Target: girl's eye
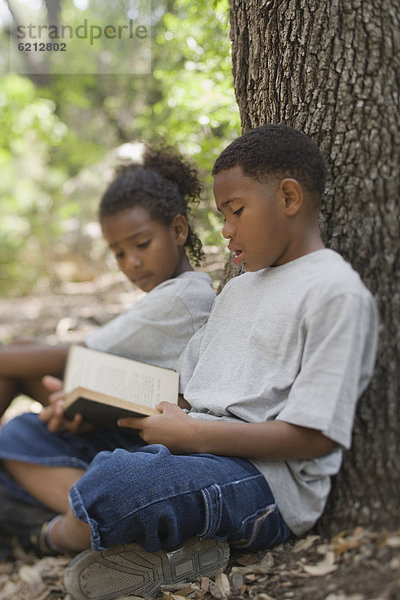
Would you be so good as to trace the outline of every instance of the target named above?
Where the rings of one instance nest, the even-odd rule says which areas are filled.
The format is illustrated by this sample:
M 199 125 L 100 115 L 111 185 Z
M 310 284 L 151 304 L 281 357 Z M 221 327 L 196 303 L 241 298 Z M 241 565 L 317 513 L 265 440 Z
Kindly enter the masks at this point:
M 124 252 L 120 251 L 122 252 L 117 252 L 115 255 L 116 259 L 118 260 L 122 260 L 124 256 Z
M 150 244 L 150 240 L 147 241 L 139 244 L 137 244 L 137 248 L 142 249 L 147 248 Z
M 240 216 L 241 212 L 242 214 L 243 208 L 242 206 L 241 208 L 240 208 L 233 212 L 233 215 Z

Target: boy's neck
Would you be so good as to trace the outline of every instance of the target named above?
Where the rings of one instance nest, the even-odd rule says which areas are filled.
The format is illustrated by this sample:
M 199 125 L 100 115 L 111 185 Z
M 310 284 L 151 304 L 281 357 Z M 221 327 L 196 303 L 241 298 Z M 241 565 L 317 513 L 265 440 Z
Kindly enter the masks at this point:
M 312 231 L 305 237 L 300 256 L 302 256 L 326 248 L 322 240 L 319 229 Z
M 313 252 L 324 249 L 325 247 L 320 234 L 319 227 L 300 228 L 299 235 L 293 236 L 291 245 L 288 250 L 285 263 L 287 263 L 302 257 Z

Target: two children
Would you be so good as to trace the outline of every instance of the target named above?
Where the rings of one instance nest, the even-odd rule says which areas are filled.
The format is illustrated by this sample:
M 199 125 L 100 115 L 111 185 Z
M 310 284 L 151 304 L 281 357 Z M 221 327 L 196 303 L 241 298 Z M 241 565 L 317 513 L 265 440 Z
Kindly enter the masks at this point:
M 100 222 L 104 236 L 116 258 L 121 271 L 139 288 L 149 293 L 127 311 L 86 337 L 85 343 L 88 347 L 167 367 L 173 366 L 191 336 L 206 320 L 215 297 L 210 279 L 206 274 L 194 271 L 189 260 L 198 266 L 203 256 L 200 242 L 188 222 L 189 203 L 198 199 L 201 189 L 196 171 L 177 153 L 168 147 L 160 150 L 146 149 L 142 165 L 134 164 L 121 168 L 103 196 L 99 209 Z M 0 348 L 0 417 L 15 396 L 23 392 L 46 405 L 48 400 L 48 391 L 42 385 L 41 378 L 46 374 L 62 377 L 68 351 L 68 346 L 52 346 L 24 340 Z
M 211 573 L 227 563 L 228 546 L 251 550 L 265 549 L 310 529 L 323 510 L 330 487 L 330 477 L 340 469 L 343 448 L 349 448 L 356 401 L 369 382 L 373 369 L 377 339 L 377 314 L 373 299 L 353 269 L 336 253 L 323 247 L 318 226 L 318 212 L 325 181 L 325 165 L 317 146 L 303 134 L 284 125 L 268 125 L 247 132 L 227 147 L 217 160 L 213 169 L 216 206 L 224 218 L 223 235 L 228 239 L 235 263 L 244 265 L 248 272 L 231 280 L 217 298 L 207 323 L 192 337 L 179 362 L 182 390 L 190 410 L 161 402 L 158 416 L 120 420 L 120 425 L 137 432 L 144 445 L 99 453 L 78 472 L 69 492 L 69 506 L 46 528 L 49 545 L 62 551 L 85 551 L 74 559 L 67 570 L 65 579 L 67 590 L 75 600 L 112 598 L 127 594 L 155 595 L 161 585 Z M 0 454 L 5 468 L 27 490 L 46 505 L 50 504 L 30 487 L 29 477 L 18 476 L 18 461 L 26 461 L 33 472 L 42 465 L 31 453 L 32 442 L 25 442 L 24 452 L 10 454 L 10 436 L 0 436 Z

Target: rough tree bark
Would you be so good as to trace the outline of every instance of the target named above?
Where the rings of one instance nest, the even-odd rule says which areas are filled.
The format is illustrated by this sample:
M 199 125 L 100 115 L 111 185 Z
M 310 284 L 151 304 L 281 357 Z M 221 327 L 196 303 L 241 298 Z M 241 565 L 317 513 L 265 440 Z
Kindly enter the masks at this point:
M 40 64 L 37 60 L 37 57 L 33 57 L 29 52 L 22 52 L 24 62 L 26 66 L 28 76 L 35 85 L 39 87 L 47 87 L 51 82 L 51 77 L 46 65 L 47 60 L 44 52 L 40 59 Z M 5 0 L 12 19 L 12 26 L 7 31 L 15 47 L 12 52 L 17 52 L 16 48 L 18 44 L 17 31 L 19 26 L 23 25 L 18 11 L 11 0 Z M 46 8 L 48 12 L 48 24 L 57 24 L 61 8 L 60 0 L 48 0 L 46 3 Z
M 325 532 L 360 524 L 377 528 L 398 526 L 400 499 L 399 439 L 400 435 L 399 406 L 400 291 L 399 287 L 400 97 L 400 4 L 396 0 L 230 0 L 230 13 L 234 82 L 244 130 L 266 123 L 286 123 L 301 129 L 319 144 L 328 162 L 330 174 L 321 222 L 325 243 L 339 252 L 353 264 L 377 299 L 381 319 L 380 340 L 376 372 L 372 383 L 360 402 L 355 427 L 352 450 L 346 454 L 343 468 L 334 485 L 322 525 Z

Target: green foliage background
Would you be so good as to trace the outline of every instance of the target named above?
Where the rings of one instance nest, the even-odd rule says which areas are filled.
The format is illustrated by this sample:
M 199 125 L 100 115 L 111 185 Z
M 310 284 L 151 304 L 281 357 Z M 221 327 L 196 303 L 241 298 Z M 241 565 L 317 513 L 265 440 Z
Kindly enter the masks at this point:
M 152 73 L 148 75 L 79 75 L 79 64 L 75 75 L 21 76 L 7 72 L 7 62 L 2 55 L 2 74 L 0 78 L 0 261 L 0 295 L 27 293 L 41 286 L 53 285 L 64 278 L 80 280 L 92 277 L 104 270 L 104 249 L 94 234 L 86 235 L 96 217 L 97 204 L 104 185 L 101 174 L 106 156 L 121 144 L 138 140 L 175 145 L 198 165 L 206 185 L 204 198 L 196 212 L 196 226 L 205 244 L 220 244 L 210 190 L 212 164 L 225 145 L 240 133 L 239 115 L 234 94 L 231 67 L 228 16 L 228 0 L 205 0 L 198 4 L 190 0 L 152 0 Z M 69 11 L 69 22 L 82 17 L 71 0 L 61 0 L 62 11 Z M 4 22 L 0 35 L 3 49 L 9 45 L 10 28 Z M 95 20 L 89 2 L 84 15 Z M 72 267 L 62 270 L 62 264 Z

